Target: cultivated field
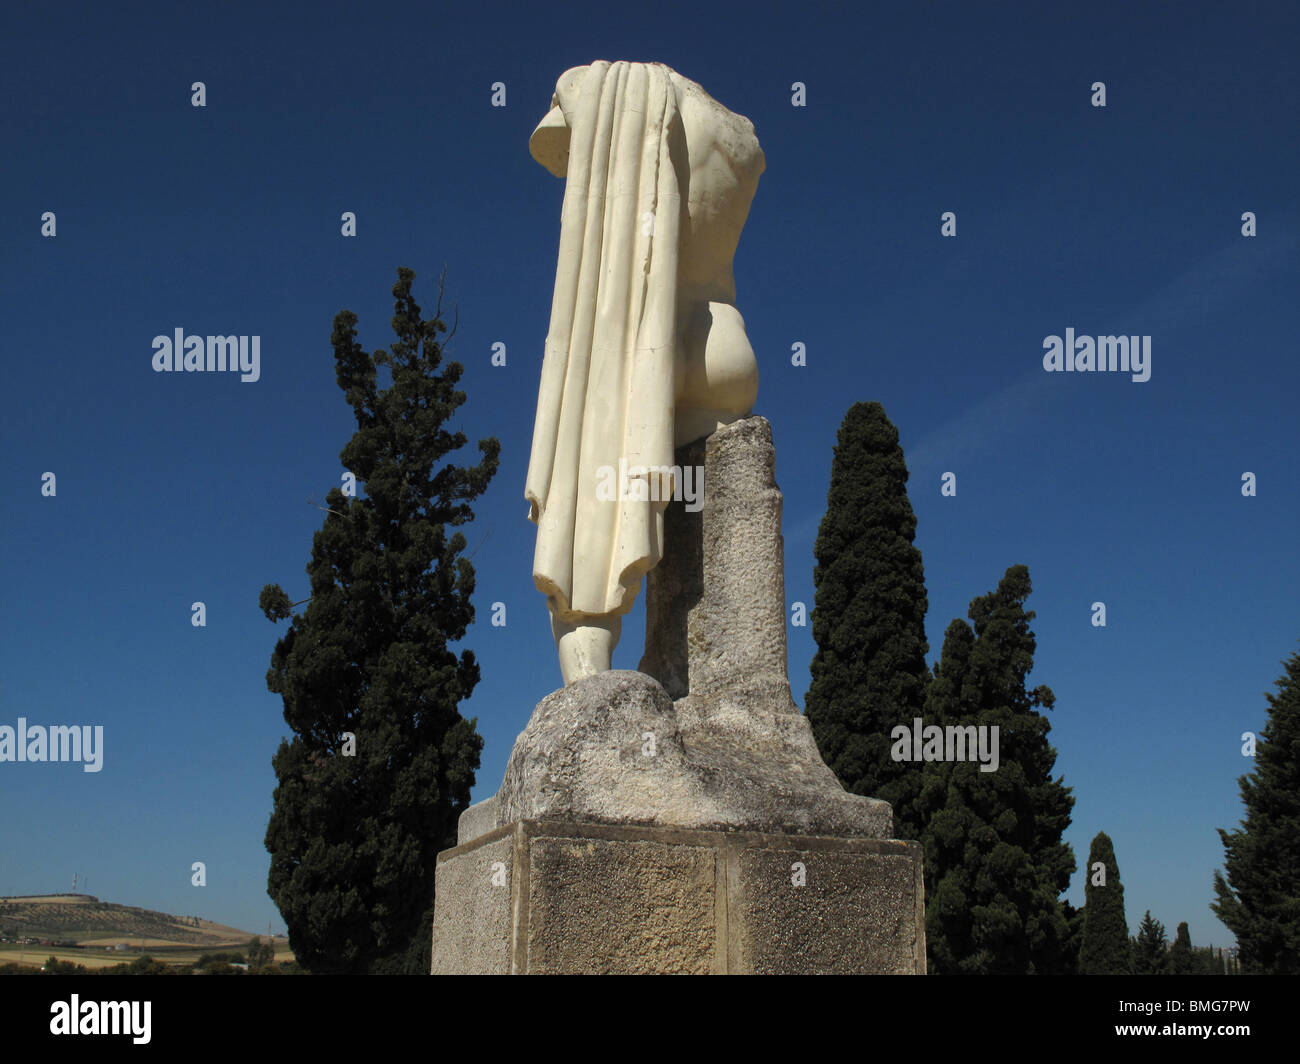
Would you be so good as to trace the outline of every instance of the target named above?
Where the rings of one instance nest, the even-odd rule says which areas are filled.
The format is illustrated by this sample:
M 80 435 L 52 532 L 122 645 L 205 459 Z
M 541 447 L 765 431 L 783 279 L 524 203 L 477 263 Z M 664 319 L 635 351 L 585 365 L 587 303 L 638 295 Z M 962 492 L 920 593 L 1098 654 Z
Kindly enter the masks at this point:
M 126 952 L 29 945 L 20 946 L 9 943 L 0 943 L 0 965 L 15 962 L 38 970 L 52 956 L 61 961 L 67 961 L 94 970 L 130 962 L 145 953 L 162 963 L 189 966 L 195 966 L 203 953 L 221 952 L 217 949 L 194 950 L 162 947 L 143 950 L 134 948 Z M 296 958 L 281 938 L 276 943 L 274 963 L 289 962 Z M 228 944 L 230 949 L 241 949 L 247 942 L 246 936 L 241 942 Z

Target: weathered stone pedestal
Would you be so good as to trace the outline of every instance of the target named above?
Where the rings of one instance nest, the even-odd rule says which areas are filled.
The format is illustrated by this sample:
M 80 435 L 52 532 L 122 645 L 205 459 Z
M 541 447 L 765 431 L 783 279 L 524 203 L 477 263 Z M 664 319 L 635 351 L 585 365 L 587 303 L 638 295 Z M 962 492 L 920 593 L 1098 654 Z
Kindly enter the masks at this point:
M 647 578 L 647 647 L 638 671 L 614 670 L 590 676 L 544 697 L 515 743 L 499 793 L 463 813 L 456 846 L 438 857 L 433 944 L 433 972 L 925 973 L 922 860 L 920 844 L 892 840 L 892 809 L 882 800 L 847 793 L 819 756 L 808 722 L 792 701 L 787 675 L 781 496 L 774 479 L 775 456 L 767 420 L 751 416 L 678 450 L 678 465 L 704 465 L 704 507 L 693 514 L 674 502 L 664 517 L 665 560 Z
M 925 962 L 923 887 L 919 843 L 524 820 L 494 831 L 438 856 L 433 974 L 840 974 L 863 973 L 923 974 Z

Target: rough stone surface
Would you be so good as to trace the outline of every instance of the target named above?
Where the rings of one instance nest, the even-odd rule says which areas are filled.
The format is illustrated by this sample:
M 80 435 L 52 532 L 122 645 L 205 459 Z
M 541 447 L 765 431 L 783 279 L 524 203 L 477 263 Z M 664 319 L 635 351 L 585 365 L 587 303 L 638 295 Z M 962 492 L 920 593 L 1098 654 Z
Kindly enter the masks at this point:
M 498 803 L 496 794 L 471 806 L 460 815 L 457 824 L 457 844 L 462 844 L 490 831 L 495 830 L 498 825 Z
M 751 847 L 741 851 L 731 903 L 737 935 L 733 947 L 744 970 L 760 974 L 851 974 L 860 971 L 861 955 L 871 956 L 873 972 L 910 975 L 924 962 L 923 907 L 917 908 L 924 886 L 918 883 L 919 860 L 913 860 L 901 842 L 898 852 L 847 852 L 837 849 Z M 802 863 L 806 882 L 801 888 L 792 886 L 792 867 Z M 845 949 L 845 936 L 851 934 L 861 952 Z M 871 890 L 860 889 L 869 882 Z
M 537 837 L 529 848 L 530 916 L 528 938 L 528 971 L 541 974 L 583 971 L 601 974 L 710 974 L 717 953 L 715 852 L 710 848 L 649 840 L 629 841 Z
M 437 945 L 432 958 L 432 974 L 491 974 L 509 971 L 511 939 L 511 885 L 513 880 L 515 832 L 505 831 L 481 837 L 472 852 L 455 861 L 439 861 L 436 867 L 435 888 L 434 941 Z
M 586 678 L 543 699 L 515 744 L 497 800 L 497 826 L 528 819 L 563 819 L 607 823 L 879 838 L 890 835 L 893 815 L 888 803 L 847 793 L 819 757 L 805 718 L 792 707 L 782 713 L 741 688 L 712 698 L 705 714 L 689 703 L 676 709 L 660 683 L 642 673 L 615 669 Z
M 920 844 L 912 842 L 620 826 L 554 821 L 523 821 L 439 855 L 433 942 L 433 972 L 558 973 L 925 973 L 924 902 Z M 490 869 L 497 860 L 507 862 L 509 889 L 491 887 Z M 793 865 L 803 865 L 804 885 L 795 885 Z

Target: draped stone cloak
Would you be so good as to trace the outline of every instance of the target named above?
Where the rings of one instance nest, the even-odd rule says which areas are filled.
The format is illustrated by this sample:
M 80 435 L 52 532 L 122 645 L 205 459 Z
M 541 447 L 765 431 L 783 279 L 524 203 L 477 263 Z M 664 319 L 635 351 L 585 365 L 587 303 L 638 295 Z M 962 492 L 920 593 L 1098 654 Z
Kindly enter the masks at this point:
M 616 615 L 630 610 L 643 577 L 662 557 L 663 511 L 673 492 L 675 331 L 679 250 L 687 160 L 674 73 L 661 64 L 599 61 L 562 75 L 552 102 L 563 114 L 568 149 L 558 260 L 525 493 L 537 531 L 533 578 L 555 616 L 572 624 L 587 616 Z M 549 133 L 540 126 L 531 143 L 534 155 L 558 175 L 563 153 L 556 122 Z

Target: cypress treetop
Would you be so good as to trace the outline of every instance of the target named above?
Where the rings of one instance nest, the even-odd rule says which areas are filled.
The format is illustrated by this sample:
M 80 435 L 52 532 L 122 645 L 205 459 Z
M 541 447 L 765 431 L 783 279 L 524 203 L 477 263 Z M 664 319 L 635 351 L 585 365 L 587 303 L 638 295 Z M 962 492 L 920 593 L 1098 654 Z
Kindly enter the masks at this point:
M 894 807 L 896 837 L 916 838 L 920 828 L 911 807 L 920 788 L 923 765 L 890 759 L 890 731 L 896 724 L 912 722 L 921 713 L 929 677 L 924 621 L 927 603 L 921 554 L 914 544 L 916 521 L 906 490 L 908 473 L 897 431 L 879 402 L 857 402 L 850 408 L 838 430 L 826 507 L 815 546 L 813 634 L 817 647 L 811 666 L 812 682 L 805 700 L 805 712 L 823 758 L 849 792 L 885 799 Z
M 1079 974 L 1092 975 L 1130 974 L 1133 970 L 1124 905 L 1124 893 L 1112 841 L 1106 833 L 1100 831 L 1092 840 L 1086 869 L 1083 941 L 1080 949 Z

